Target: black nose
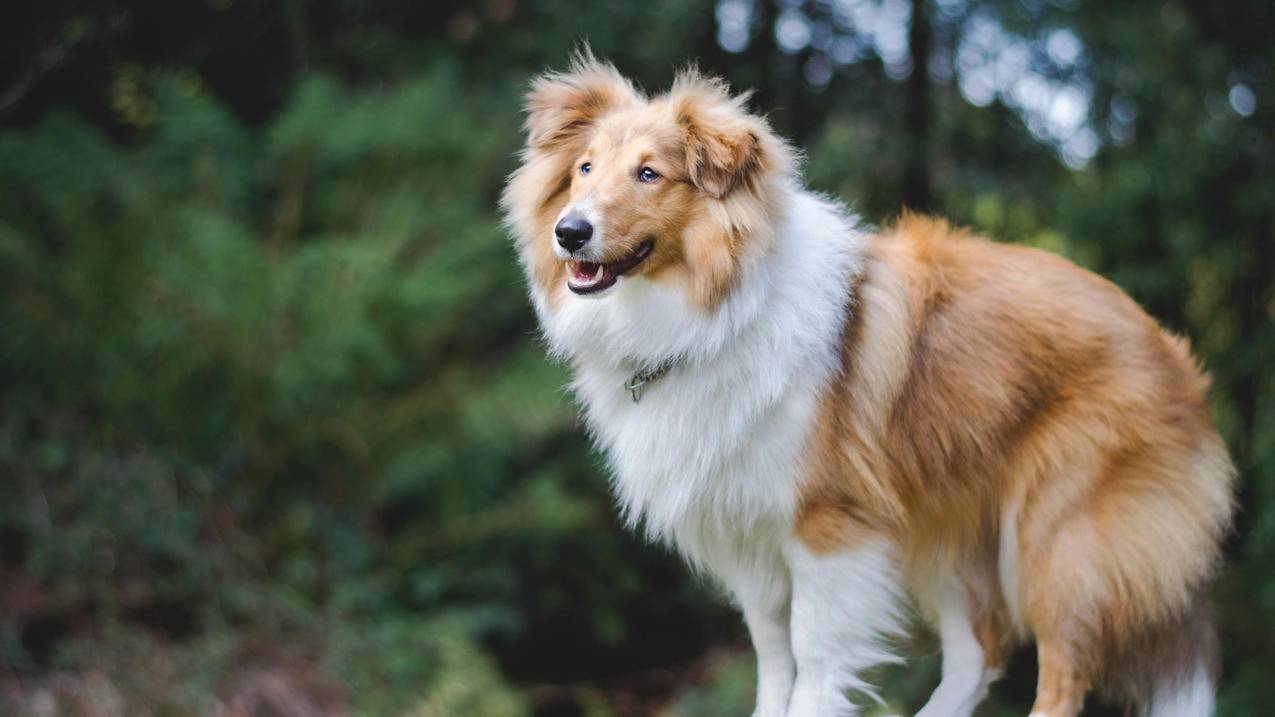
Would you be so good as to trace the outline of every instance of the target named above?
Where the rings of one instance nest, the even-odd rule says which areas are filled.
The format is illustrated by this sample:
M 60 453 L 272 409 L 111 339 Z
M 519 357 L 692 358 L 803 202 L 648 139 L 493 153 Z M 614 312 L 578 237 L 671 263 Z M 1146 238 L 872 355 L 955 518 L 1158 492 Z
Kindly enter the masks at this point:
M 572 252 L 579 250 L 591 237 L 594 229 L 589 221 L 577 215 L 568 215 L 558 222 L 555 228 L 555 233 L 558 238 L 558 243 L 564 248 Z

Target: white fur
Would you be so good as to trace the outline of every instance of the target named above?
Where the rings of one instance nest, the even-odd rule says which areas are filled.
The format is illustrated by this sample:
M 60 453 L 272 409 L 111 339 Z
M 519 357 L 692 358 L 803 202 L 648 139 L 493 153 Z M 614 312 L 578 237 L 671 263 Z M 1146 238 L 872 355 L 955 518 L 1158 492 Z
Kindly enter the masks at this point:
M 792 625 L 792 644 L 797 666 L 797 676 L 787 714 L 791 717 L 841 717 L 857 714 L 846 690 L 860 690 L 877 699 L 872 687 L 857 676 L 863 669 L 886 662 L 902 661 L 889 649 L 888 640 L 902 631 L 900 579 L 892 546 L 884 542 L 862 545 L 847 551 L 820 556 L 812 554 L 799 542 L 793 541 L 786 552 L 793 578 Z
M 1197 664 L 1188 674 L 1179 679 L 1169 681 L 1157 687 L 1150 703 L 1144 712 L 1145 717 L 1213 717 L 1215 710 L 1214 687 L 1203 664 Z
M 1021 630 L 1023 620 L 1019 590 L 1018 555 L 1018 520 L 1021 507 L 1021 498 L 1016 498 L 1009 501 L 1001 516 L 998 551 L 998 570 L 1002 594 L 1013 625 Z
M 618 497 L 630 522 L 643 522 L 651 536 L 674 543 L 696 564 L 718 566 L 721 561 L 750 563 L 766 553 L 757 546 L 769 536 L 772 543 L 787 533 L 796 504 L 797 458 L 814 420 L 818 398 L 837 365 L 837 346 L 850 299 L 851 275 L 857 271 L 866 239 L 840 207 L 794 189 L 786 216 L 778 218 L 777 233 L 764 256 L 748 257 L 738 284 L 717 310 L 709 314 L 691 304 L 682 287 L 625 277 L 602 298 L 588 301 L 569 294 L 554 311 L 542 306 L 542 322 L 552 350 L 571 359 L 575 369 L 572 385 L 584 405 L 588 428 L 609 458 Z M 682 360 L 666 376 L 646 388 L 637 404 L 622 387 L 637 369 L 654 367 L 673 358 Z M 765 562 L 778 559 L 775 549 Z
M 967 597 L 957 585 L 950 583 L 933 596 L 933 606 L 942 647 L 942 677 L 939 685 L 925 706 L 915 717 L 969 717 L 987 693 L 988 686 L 999 674 L 986 666 L 986 656 L 973 631 Z
M 792 649 L 790 627 L 790 604 L 763 606 L 741 600 L 745 619 L 756 652 L 758 675 L 755 717 L 784 717 L 796 675 L 796 664 Z
M 772 217 L 774 236 L 752 236 L 736 286 L 711 314 L 692 305 L 683 287 L 624 277 L 615 287 L 593 301 L 567 294 L 554 308 L 537 292 L 532 293 L 551 350 L 574 364 L 573 389 L 583 404 L 589 430 L 610 461 L 615 491 L 629 523 L 644 525 L 649 536 L 672 544 L 695 566 L 714 574 L 731 590 L 743 610 L 759 656 L 758 716 L 802 715 L 785 711 L 794 677 L 789 618 L 792 579 L 784 552 L 797 506 L 800 453 L 815 421 L 819 397 L 838 367 L 839 341 L 851 302 L 852 277 L 860 271 L 867 238 L 844 208 L 792 186 L 785 188 L 784 215 Z M 864 570 L 847 568 L 849 578 L 828 586 L 806 580 L 828 602 L 837 590 L 844 606 L 880 601 L 878 581 L 859 585 L 850 580 Z M 637 404 L 622 387 L 634 372 L 676 359 L 679 363 L 664 377 L 646 388 Z M 842 643 L 848 665 L 876 652 Z M 808 639 L 817 629 L 807 614 L 801 634 Z

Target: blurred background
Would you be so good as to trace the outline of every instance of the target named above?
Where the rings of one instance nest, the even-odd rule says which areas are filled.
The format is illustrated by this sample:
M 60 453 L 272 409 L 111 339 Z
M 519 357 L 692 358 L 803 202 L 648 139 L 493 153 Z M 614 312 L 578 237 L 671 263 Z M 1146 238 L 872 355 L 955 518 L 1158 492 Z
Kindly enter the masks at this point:
M 645 0 L 641 2 L 336 0 L 21 0 L 4 6 L 0 42 L 0 714 L 25 715 L 739 716 L 750 711 L 753 661 L 741 622 L 712 586 L 622 529 L 563 382 L 564 368 L 546 361 L 496 200 L 520 144 L 520 97 L 531 75 L 562 66 L 581 40 L 651 91 L 667 87 L 675 68 L 693 62 L 757 93 L 751 103 L 806 152 L 809 184 L 847 200 L 871 222 L 888 222 L 903 205 L 946 214 L 998 240 L 1049 248 L 1112 278 L 1173 330 L 1188 335 L 1216 378 L 1211 407 L 1242 471 L 1241 512 L 1215 592 L 1226 651 L 1220 715 L 1275 715 L 1275 141 L 1275 3 L 1166 0 Z M 880 671 L 886 703 L 868 709 L 912 714 L 937 681 L 937 643 L 923 632 L 903 645 L 910 664 Z M 1031 705 L 1035 665 L 1026 648 L 980 715 L 1023 715 Z M 1089 714 L 1119 714 L 1091 699 Z

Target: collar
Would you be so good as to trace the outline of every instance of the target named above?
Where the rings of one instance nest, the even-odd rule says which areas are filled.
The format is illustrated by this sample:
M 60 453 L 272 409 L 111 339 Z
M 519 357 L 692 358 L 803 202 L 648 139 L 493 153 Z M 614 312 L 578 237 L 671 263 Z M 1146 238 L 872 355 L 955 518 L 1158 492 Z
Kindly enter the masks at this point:
M 668 374 L 671 369 L 682 362 L 682 358 L 675 358 L 664 361 L 653 368 L 640 370 L 633 374 L 624 385 L 624 389 L 629 391 L 634 403 L 639 402 L 645 387 L 658 381 Z

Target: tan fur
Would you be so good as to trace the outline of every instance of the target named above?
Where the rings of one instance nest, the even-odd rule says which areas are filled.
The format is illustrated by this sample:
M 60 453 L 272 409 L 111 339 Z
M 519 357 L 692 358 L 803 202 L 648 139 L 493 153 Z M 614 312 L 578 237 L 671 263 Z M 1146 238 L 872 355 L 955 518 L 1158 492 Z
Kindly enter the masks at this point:
M 856 542 L 865 530 L 883 530 L 904 546 L 914 583 L 931 579 L 936 570 L 981 575 L 983 584 L 995 582 L 994 573 L 976 567 L 995 563 L 1001 516 L 1012 499 L 1018 501 L 1018 590 L 1007 606 L 995 590 L 975 611 L 976 633 L 990 657 L 1003 655 L 1011 615 L 1021 616 L 1018 631 L 1036 634 L 1042 659 L 1039 709 L 1049 715 L 1069 715 L 1110 654 L 1132 636 L 1173 624 L 1189 612 L 1218 558 L 1218 543 L 1230 520 L 1233 469 L 1204 404 L 1209 382 L 1193 362 L 1185 342 L 1164 332 L 1114 285 L 1057 257 L 1032 249 L 991 243 L 952 229 L 942 221 L 905 214 L 898 225 L 876 237 L 845 335 L 842 375 L 824 395 L 821 420 L 811 447 L 796 534 L 814 551 L 834 551 Z
M 641 94 L 611 66 L 597 61 L 586 51 L 576 57 L 569 72 L 538 78 L 526 100 L 528 141 L 521 166 L 511 178 L 501 199 L 526 264 L 552 303 L 565 291 L 565 271 L 552 249 L 552 229 L 563 207 L 590 195 L 614 231 L 611 261 L 626 256 L 644 241 L 658 237 L 652 255 L 633 273 L 683 286 L 704 311 L 713 310 L 729 290 L 749 249 L 754 255 L 766 248 L 772 223 L 781 211 L 770 184 L 788 178 L 796 161 L 791 150 L 775 136 L 763 120 L 744 111 L 745 96 L 731 97 L 724 83 L 690 70 L 679 75 L 668 93 L 649 98 Z M 642 166 L 652 167 L 662 178 L 648 185 L 635 181 Z M 586 161 L 593 167 L 587 176 L 577 170 Z
M 1039 636 L 1038 641 L 1038 673 L 1036 697 L 1031 713 L 1032 717 L 1042 716 L 1053 717 L 1073 717 L 1079 714 L 1091 682 L 1091 675 L 1083 666 L 1087 660 L 1086 656 L 1078 654 L 1072 641 L 1055 639 L 1049 636 Z

